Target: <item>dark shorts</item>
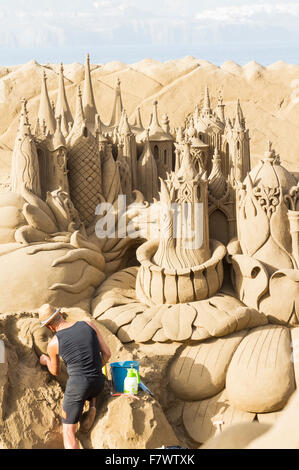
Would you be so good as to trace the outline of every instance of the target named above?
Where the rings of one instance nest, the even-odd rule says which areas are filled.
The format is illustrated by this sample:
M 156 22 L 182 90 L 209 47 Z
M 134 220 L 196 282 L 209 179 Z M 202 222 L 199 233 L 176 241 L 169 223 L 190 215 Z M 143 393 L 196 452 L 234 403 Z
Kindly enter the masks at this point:
M 96 378 L 88 378 L 85 376 L 73 376 L 68 379 L 65 391 L 63 405 L 63 410 L 66 416 L 61 419 L 64 424 L 75 424 L 79 422 L 84 406 L 85 401 L 93 398 L 99 395 L 104 388 L 105 380 L 104 376 L 100 376 Z

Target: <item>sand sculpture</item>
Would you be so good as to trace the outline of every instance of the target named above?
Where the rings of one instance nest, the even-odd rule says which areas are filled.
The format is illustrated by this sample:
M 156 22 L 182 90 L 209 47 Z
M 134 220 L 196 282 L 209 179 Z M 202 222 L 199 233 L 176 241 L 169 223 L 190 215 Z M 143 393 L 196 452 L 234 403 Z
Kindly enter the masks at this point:
M 66 97 L 62 64 L 60 70 L 58 101 L 54 110 L 48 96 L 46 76 L 43 74 L 39 111 L 34 132 L 29 123 L 25 99 L 22 103 L 22 112 L 12 160 L 11 191 L 0 195 L 1 226 L 0 231 L 0 307 L 2 312 L 32 311 L 45 302 L 64 307 L 82 306 L 124 344 L 136 343 L 141 350 L 145 344 L 163 344 L 172 350 L 167 369 L 167 391 L 179 404 L 179 420 L 194 445 L 204 442 L 216 432 L 214 421 L 220 416 L 226 426 L 242 422 L 263 421 L 264 412 L 270 417 L 282 410 L 295 389 L 298 375 L 297 366 L 292 360 L 292 344 L 298 336 L 299 228 L 299 186 L 295 176 L 284 169 L 270 142 L 260 163 L 252 170 L 250 164 L 250 138 L 239 100 L 233 120 L 226 117 L 221 95 L 216 110 L 212 110 L 208 87 L 205 91 L 203 106 L 187 116 L 184 125 L 172 131 L 166 113 L 159 119 L 157 100 L 153 104 L 153 112 L 148 128 L 144 128 L 139 108 L 134 124 L 130 124 L 123 106 L 119 79 L 116 84 L 114 105 L 109 125 L 102 122 L 95 101 L 90 71 L 90 61 L 87 55 L 83 95 L 78 87 L 74 119 Z M 122 194 L 127 197 L 121 208 L 120 200 Z

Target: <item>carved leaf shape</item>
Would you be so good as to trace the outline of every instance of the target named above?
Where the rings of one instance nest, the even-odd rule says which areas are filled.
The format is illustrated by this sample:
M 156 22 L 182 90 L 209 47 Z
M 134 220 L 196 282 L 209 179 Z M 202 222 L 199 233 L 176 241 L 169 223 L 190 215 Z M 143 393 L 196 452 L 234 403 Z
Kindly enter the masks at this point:
M 183 341 L 190 338 L 192 334 L 192 325 L 195 318 L 197 314 L 196 310 L 187 304 L 178 304 L 173 306 L 167 310 L 163 313 L 161 321 L 164 329 L 164 332 L 169 339 L 175 341 Z
M 269 226 L 269 221 L 266 214 L 254 196 L 251 189 L 249 188 L 247 195 L 243 201 L 239 213 L 240 242 L 243 253 L 251 256 L 265 243 L 268 238 L 270 233 Z

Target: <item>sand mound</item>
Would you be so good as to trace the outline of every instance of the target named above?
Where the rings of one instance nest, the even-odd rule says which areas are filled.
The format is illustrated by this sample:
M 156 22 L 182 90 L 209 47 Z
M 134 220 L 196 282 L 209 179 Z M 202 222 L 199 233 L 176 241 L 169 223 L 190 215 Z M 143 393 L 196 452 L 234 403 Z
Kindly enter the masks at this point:
M 1 317 L 0 324 L 1 338 L 4 342 L 6 347 L 6 364 L 0 364 L 0 445 L 7 449 L 20 448 L 24 449 L 35 448 L 64 448 L 60 432 L 60 411 L 63 394 L 59 384 L 50 377 L 48 373 L 39 366 L 38 358 L 33 347 L 33 337 L 36 321 L 27 315 Z M 42 345 L 43 341 L 41 337 L 38 344 Z
M 101 409 L 94 426 L 90 434 L 90 443 L 93 449 L 154 449 L 166 445 L 180 445 L 159 404 L 152 397 L 140 392 L 137 398 L 123 396 L 109 398 L 106 403 Z M 87 448 L 88 444 L 82 436 L 83 445 Z

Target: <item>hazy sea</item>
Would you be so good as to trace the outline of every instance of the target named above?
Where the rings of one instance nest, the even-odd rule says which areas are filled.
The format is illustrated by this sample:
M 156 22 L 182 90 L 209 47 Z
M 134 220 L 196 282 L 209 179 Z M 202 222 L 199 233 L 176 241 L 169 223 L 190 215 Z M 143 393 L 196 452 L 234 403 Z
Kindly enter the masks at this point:
M 63 47 L 59 46 L 50 48 L 31 48 L 29 49 L 12 47 L 6 48 L 0 48 L 0 65 L 7 65 L 5 66 L 17 65 L 26 63 L 33 59 L 42 64 L 49 63 L 57 63 L 61 61 L 65 63 L 84 62 L 86 52 L 90 53 L 92 63 L 101 64 L 116 60 L 129 64 L 137 62 L 148 57 L 164 62 L 168 60 L 177 59 L 187 56 L 192 56 L 198 59 L 202 59 L 207 60 L 219 66 L 227 60 L 232 60 L 241 65 L 244 65 L 250 61 L 254 60 L 264 66 L 267 66 L 279 60 L 283 60 L 288 63 L 293 64 L 299 64 L 299 46 L 298 41 L 287 42 L 279 41 L 259 44 L 249 43 L 235 43 L 215 46 L 210 44 L 204 43 L 193 45 L 183 44 L 167 45 L 163 46 L 159 45 L 140 44 L 136 45 L 94 45 L 92 48 L 87 46 Z

